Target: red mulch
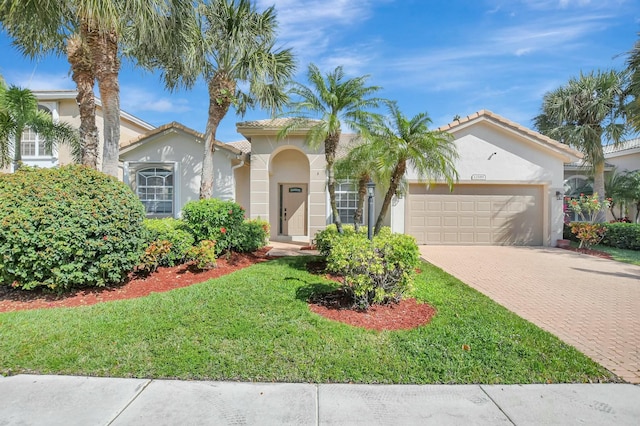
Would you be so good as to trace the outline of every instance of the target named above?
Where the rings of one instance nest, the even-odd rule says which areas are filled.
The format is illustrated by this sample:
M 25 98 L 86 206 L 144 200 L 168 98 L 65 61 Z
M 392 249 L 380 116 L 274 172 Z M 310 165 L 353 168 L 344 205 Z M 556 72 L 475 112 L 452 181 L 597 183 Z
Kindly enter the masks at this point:
M 190 265 L 181 265 L 173 267 L 162 267 L 148 276 L 139 276 L 133 275 L 122 285 L 100 288 L 79 289 L 62 295 L 41 290 L 25 291 L 0 285 L 0 312 L 62 307 L 86 306 L 109 301 L 143 297 L 155 292 L 164 292 L 202 282 L 219 277 L 249 266 L 272 259 L 267 254 L 271 247 L 266 247 L 254 253 L 246 254 L 234 254 L 228 259 L 223 256 L 217 260 L 217 268 L 205 271 L 198 271 Z M 397 304 L 374 307 L 365 312 L 339 307 L 328 307 L 321 304 L 309 303 L 310 310 L 329 319 L 368 329 L 383 330 L 409 329 L 428 323 L 435 314 L 435 309 L 427 304 L 419 304 L 413 299 L 406 299 Z M 325 270 L 317 265 L 310 265 L 311 273 L 323 274 Z M 339 279 L 333 276 L 327 276 L 332 279 Z
M 202 282 L 222 276 L 257 263 L 272 259 L 266 255 L 271 247 L 267 247 L 253 253 L 240 254 L 235 253 L 228 259 L 224 256 L 218 259 L 216 268 L 209 270 L 199 271 L 190 265 L 181 265 L 173 267 L 161 267 L 155 272 L 147 276 L 137 276 L 133 273 L 126 282 L 121 285 L 101 288 L 93 288 L 81 289 L 61 295 L 41 290 L 25 291 L 4 286 L 0 286 L 0 312 L 48 308 L 85 306 L 108 301 L 136 298 L 146 296 L 152 293 L 164 292 Z
M 576 247 L 561 247 L 566 250 L 575 252 L 585 254 L 602 258 L 610 260 L 613 260 L 613 257 L 608 253 L 596 250 L 589 249 L 583 248 L 580 249 Z

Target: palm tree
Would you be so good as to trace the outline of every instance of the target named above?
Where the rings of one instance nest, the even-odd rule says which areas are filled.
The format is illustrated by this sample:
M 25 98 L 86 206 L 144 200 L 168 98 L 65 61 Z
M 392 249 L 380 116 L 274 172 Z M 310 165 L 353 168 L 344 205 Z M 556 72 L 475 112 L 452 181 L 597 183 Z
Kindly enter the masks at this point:
M 378 235 L 389 209 L 393 196 L 397 194 L 403 185 L 404 177 L 409 167 L 413 168 L 421 181 L 431 181 L 443 179 L 449 185 L 450 191 L 458 177 L 454 162 L 458 157 L 456 146 L 451 135 L 445 132 L 429 130 L 428 125 L 432 122 L 427 113 L 420 113 L 410 119 L 403 115 L 396 103 L 388 103 L 389 115 L 371 128 L 369 137 L 371 141 L 370 147 L 373 157 L 377 158 L 376 171 L 379 175 L 382 182 L 388 182 L 387 190 L 376 223 L 374 233 Z
M 219 124 L 232 107 L 242 116 L 249 107 L 260 106 L 274 113 L 280 110 L 287 100 L 284 88 L 295 72 L 294 58 L 290 49 L 275 49 L 277 23 L 275 10 L 273 6 L 259 13 L 250 0 L 213 0 L 199 4 L 194 15 L 183 10 L 174 16 L 170 16 L 165 25 L 169 28 L 175 28 L 181 32 L 172 49 L 164 49 L 140 45 L 135 55 L 148 68 L 159 68 L 167 88 L 173 90 L 179 87 L 192 88 L 201 76 L 206 81 L 209 97 L 208 116 L 204 137 L 204 152 L 200 190 L 200 198 L 210 198 L 213 193 L 214 170 L 213 166 L 214 144 Z
M 585 161 L 592 167 L 594 178 L 594 193 L 599 194 L 600 200 L 605 199 L 604 174 L 605 160 L 602 145 L 604 139 L 618 145 L 626 131 L 626 126 L 623 121 L 625 112 L 623 107 L 624 89 L 624 77 L 620 72 L 612 71 L 594 72 L 570 79 L 568 83 L 544 95 L 541 114 L 534 118 L 535 127 L 542 133 L 583 152 Z M 604 221 L 605 216 L 603 212 L 598 216 L 598 221 Z
M 316 120 L 307 135 L 306 143 L 313 148 L 324 145 L 327 175 L 327 183 L 333 220 L 339 232 L 342 232 L 342 226 L 337 207 L 335 193 L 336 179 L 334 173 L 334 165 L 341 133 L 341 122 L 350 127 L 357 127 L 363 123 L 371 120 L 373 114 L 369 109 L 378 107 L 382 100 L 371 96 L 382 88 L 375 86 L 365 86 L 369 75 L 347 79 L 342 67 L 338 66 L 335 70 L 327 74 L 325 79 L 316 65 L 310 64 L 308 68 L 308 79 L 310 86 L 295 83 L 290 91 L 297 99 L 291 103 L 291 113 L 297 116 L 300 120 L 293 120 L 281 130 L 279 137 L 284 137 L 290 132 L 308 124 L 310 119 Z
M 376 159 L 371 156 L 372 152 L 368 147 L 361 135 L 354 141 L 359 144 L 353 147 L 346 156 L 339 159 L 334 164 L 335 174 L 336 180 L 350 180 L 354 181 L 356 186 L 358 195 L 356 207 L 354 214 L 354 229 L 358 231 L 363 219 L 364 204 L 367 193 L 367 183 L 373 179 L 373 173 Z
M 21 165 L 22 153 L 21 139 L 24 131 L 30 129 L 34 131 L 43 139 L 45 151 L 51 152 L 57 143 L 66 143 L 71 145 L 73 153 L 77 156 L 79 146 L 77 134 L 74 128 L 67 123 L 54 123 L 50 114 L 38 109 L 37 99 L 31 91 L 14 86 L 6 87 L 4 83 L 0 83 L 0 168 L 4 168 L 13 162 L 15 171 Z M 10 155 L 13 150 L 13 159 Z
M 117 176 L 120 135 L 120 116 L 118 75 L 120 67 L 120 47 L 128 41 L 121 38 L 135 28 L 136 39 L 131 40 L 132 44 L 148 44 L 164 34 L 162 25 L 170 7 L 182 4 L 192 7 L 189 2 L 175 2 L 167 0 L 95 1 L 68 0 L 58 2 L 34 0 L 5 0 L 0 3 L 0 20 L 18 48 L 28 57 L 41 57 L 49 53 L 66 54 L 71 65 L 72 77 L 78 88 L 77 100 L 79 105 L 81 121 L 80 131 L 83 144 L 83 154 L 82 163 L 96 168 L 97 159 L 98 133 L 95 123 L 95 107 L 93 93 L 93 83 L 97 79 L 103 107 L 104 139 L 102 169 L 105 173 Z
M 627 92 L 632 98 L 631 102 L 627 105 L 627 116 L 630 123 L 636 131 L 640 131 L 640 39 L 634 45 L 633 49 L 629 53 L 627 60 L 627 68 L 626 70 L 629 74 L 629 79 L 627 88 Z

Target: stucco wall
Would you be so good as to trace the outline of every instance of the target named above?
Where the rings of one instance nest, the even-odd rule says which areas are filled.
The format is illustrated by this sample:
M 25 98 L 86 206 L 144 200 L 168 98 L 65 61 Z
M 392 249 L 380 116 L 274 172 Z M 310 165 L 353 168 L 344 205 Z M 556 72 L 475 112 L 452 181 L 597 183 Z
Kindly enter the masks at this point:
M 454 131 L 453 134 L 459 157 L 455 164 L 460 183 L 507 184 L 528 184 L 541 185 L 543 189 L 543 210 L 548 219 L 545 225 L 544 244 L 555 245 L 557 240 L 561 238 L 563 221 L 562 200 L 557 200 L 556 191 L 563 193 L 563 181 L 564 163 L 562 157 L 541 146 L 527 137 L 485 121 L 481 121 Z M 418 182 L 418 174 L 411 168 L 406 175 L 409 182 Z M 393 230 L 397 232 L 405 231 L 395 220 Z M 393 218 L 400 216 L 400 207 L 394 207 Z
M 187 202 L 199 198 L 200 181 L 202 169 L 203 145 L 192 136 L 180 131 L 171 131 L 157 136 L 138 147 L 126 152 L 120 156 L 121 161 L 129 163 L 129 170 L 133 172 L 140 167 L 137 163 L 160 164 L 178 164 L 178 173 L 175 184 L 177 194 L 176 205 L 176 216 Z M 232 200 L 235 196 L 235 191 L 231 168 L 233 163 L 227 150 L 221 149 L 215 152 L 214 159 L 214 181 L 213 196 L 225 200 Z M 130 173 L 130 182 L 136 178 Z
M 622 153 L 618 153 L 608 156 L 606 162 L 616 167 L 619 172 L 627 171 L 640 170 L 640 150 L 633 150 L 637 152 Z

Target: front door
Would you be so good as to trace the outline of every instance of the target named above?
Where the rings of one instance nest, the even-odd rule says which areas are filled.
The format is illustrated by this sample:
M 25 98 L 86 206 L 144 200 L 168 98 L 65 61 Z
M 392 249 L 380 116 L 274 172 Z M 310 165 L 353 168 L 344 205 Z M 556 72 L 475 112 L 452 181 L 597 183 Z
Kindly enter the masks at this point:
M 306 235 L 307 206 L 307 184 L 280 184 L 280 234 L 286 236 L 302 236 Z

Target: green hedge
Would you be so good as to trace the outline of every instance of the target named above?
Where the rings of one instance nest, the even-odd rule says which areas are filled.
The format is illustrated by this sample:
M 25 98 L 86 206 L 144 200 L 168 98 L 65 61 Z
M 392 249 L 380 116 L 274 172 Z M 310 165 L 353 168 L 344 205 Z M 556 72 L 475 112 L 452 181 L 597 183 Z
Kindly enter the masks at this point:
M 354 307 L 361 309 L 367 309 L 373 304 L 383 304 L 393 302 L 398 302 L 411 291 L 416 268 L 419 264 L 420 254 L 414 237 L 402 234 L 392 234 L 389 228 L 383 228 L 379 234 L 370 242 L 365 234 L 350 232 L 343 234 L 326 233 L 319 239 L 323 240 L 326 235 L 331 235 L 331 246 L 327 260 L 327 269 L 344 277 L 343 289 L 352 297 Z
M 605 223 L 606 232 L 601 244 L 622 249 L 636 250 L 640 250 L 640 224 L 630 223 L 617 223 Z
M 330 224 L 323 230 L 317 232 L 314 238 L 314 243 L 317 249 L 322 256 L 328 256 L 336 238 L 340 235 L 335 224 Z M 352 235 L 357 234 L 353 225 L 343 225 L 343 236 Z M 367 236 L 367 228 L 361 227 L 358 232 L 359 234 Z
M 187 259 L 189 251 L 193 246 L 195 241 L 194 237 L 183 221 L 172 218 L 165 218 L 161 219 L 145 219 L 144 225 L 148 232 L 149 238 L 149 244 L 159 241 L 168 241 L 171 245 L 168 253 L 162 255 L 158 262 L 158 266 L 172 266 L 184 263 Z
M 145 215 L 144 207 L 129 187 L 114 178 L 82 166 L 73 165 L 50 169 L 36 169 L 23 167 L 17 173 L 0 175 L 0 263 L 0 284 L 27 289 L 43 286 L 60 291 L 76 287 L 99 286 L 120 282 L 139 262 L 146 244 L 145 231 L 142 225 Z

